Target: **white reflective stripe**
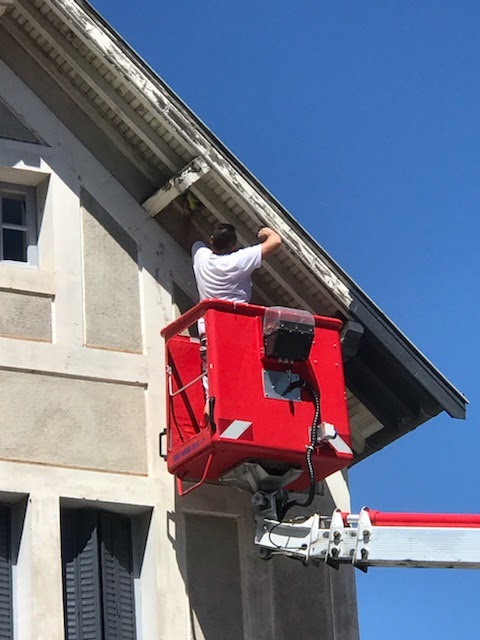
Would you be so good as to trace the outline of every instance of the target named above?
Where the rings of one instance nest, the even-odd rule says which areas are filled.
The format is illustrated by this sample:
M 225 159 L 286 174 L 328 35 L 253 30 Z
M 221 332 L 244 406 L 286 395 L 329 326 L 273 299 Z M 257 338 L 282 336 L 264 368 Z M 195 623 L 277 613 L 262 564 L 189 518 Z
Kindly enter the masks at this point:
M 230 424 L 221 434 L 222 439 L 223 438 L 238 439 L 252 424 L 252 422 L 245 421 L 239 420 L 233 420 Z
M 349 454 L 353 454 L 352 450 L 344 440 L 337 434 L 335 438 L 328 440 L 328 442 L 337 452 L 342 453 Z

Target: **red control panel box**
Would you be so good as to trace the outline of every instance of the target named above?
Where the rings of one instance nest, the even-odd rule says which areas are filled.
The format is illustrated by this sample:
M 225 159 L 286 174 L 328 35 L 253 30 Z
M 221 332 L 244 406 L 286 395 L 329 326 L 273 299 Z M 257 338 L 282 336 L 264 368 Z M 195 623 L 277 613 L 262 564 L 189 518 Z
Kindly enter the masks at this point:
M 312 459 L 317 481 L 350 464 L 352 457 L 340 339 L 342 321 L 332 318 L 311 315 L 311 325 L 303 322 L 302 313 L 287 309 L 279 312 L 278 328 L 265 321 L 266 314 L 275 319 L 275 308 L 213 300 L 206 300 L 197 305 L 162 331 L 166 344 L 167 382 L 167 468 L 181 480 L 200 482 L 221 482 L 225 475 L 246 462 L 258 464 L 270 475 L 280 475 L 292 469 L 298 470 L 287 489 L 300 490 L 309 486 L 309 476 L 306 466 L 306 448 L 310 443 L 312 421 L 317 417 L 320 431 L 326 438 L 316 443 Z M 203 316 L 207 341 L 206 372 L 208 379 L 208 393 L 213 411 L 209 421 L 204 418 L 206 395 L 203 382 L 199 340 L 180 334 Z M 306 356 L 305 340 L 309 341 L 309 352 Z M 312 389 L 316 391 L 317 407 Z

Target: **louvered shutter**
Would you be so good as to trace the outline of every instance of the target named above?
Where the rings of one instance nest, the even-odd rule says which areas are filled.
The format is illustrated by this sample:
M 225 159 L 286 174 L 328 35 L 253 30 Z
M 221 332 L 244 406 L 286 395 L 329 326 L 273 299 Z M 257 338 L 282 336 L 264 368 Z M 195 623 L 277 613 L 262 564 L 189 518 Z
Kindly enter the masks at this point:
M 136 636 L 135 627 L 135 615 L 134 592 L 131 529 L 131 523 L 129 518 L 117 514 L 102 512 L 100 516 L 102 581 L 104 620 L 104 640 L 135 640 Z
M 62 514 L 62 553 L 64 598 L 65 636 L 66 640 L 103 640 L 102 627 L 98 546 L 97 513 L 89 510 L 79 510 L 63 509 Z
M 0 511 L 0 640 L 13 640 L 12 588 L 11 546 L 10 534 L 11 530 L 11 515 L 10 508 L 1 506 Z

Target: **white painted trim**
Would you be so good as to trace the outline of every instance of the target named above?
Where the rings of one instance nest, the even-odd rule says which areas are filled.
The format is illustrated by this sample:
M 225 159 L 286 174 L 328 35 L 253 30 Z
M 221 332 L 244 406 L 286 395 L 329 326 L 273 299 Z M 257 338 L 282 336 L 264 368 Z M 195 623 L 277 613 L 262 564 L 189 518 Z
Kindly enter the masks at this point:
M 24 164 L 15 166 L 16 167 L 4 166 L 0 166 L 0 181 L 19 185 L 35 187 L 37 186 L 49 178 L 51 174 L 35 168 L 29 167 L 28 169 L 23 168 Z
M 0 337 L 0 346 L 1 358 L 0 369 L 41 372 L 55 375 L 103 381 L 108 381 L 147 386 L 149 378 L 146 357 L 140 354 L 122 353 L 68 345 L 62 345 L 22 340 Z
M 197 157 L 187 165 L 149 198 L 142 205 L 149 214 L 153 217 L 158 214 L 179 195 L 186 191 L 201 178 L 209 172 L 210 168 L 207 162 L 202 157 Z
M 30 547 L 32 570 L 32 597 L 29 604 L 23 603 L 22 608 L 31 606 L 32 610 L 32 630 L 37 640 L 59 640 L 64 637 L 63 615 L 52 615 L 52 612 L 63 612 L 63 600 L 61 546 L 59 501 L 56 496 L 43 493 L 39 494 L 31 492 L 28 507 L 31 519 L 31 532 Z
M 65 82 L 62 74 L 59 78 L 57 66 L 49 59 L 39 55 L 36 46 L 30 39 L 25 37 L 25 33 L 13 20 L 8 26 L 12 36 L 31 58 L 36 60 L 50 78 L 57 83 L 70 99 L 82 109 L 85 113 L 129 160 L 151 183 L 155 184 L 158 177 L 158 172 L 153 170 L 141 154 L 130 144 L 126 141 L 124 136 L 112 125 L 106 120 L 100 117 L 98 112 L 90 98 L 86 97 L 84 93 L 69 82 Z M 51 138 L 42 135 L 42 138 L 52 144 Z M 21 111 L 17 106 L 16 111 L 20 115 Z M 56 138 L 55 134 L 51 137 Z
M 127 119 L 128 124 L 135 133 L 154 153 L 159 154 L 163 163 L 171 170 L 176 170 L 180 165 L 179 159 L 173 150 L 168 145 L 136 112 L 126 101 L 120 107 L 117 92 L 111 85 L 71 44 L 40 12 L 31 7 L 31 3 L 24 0 L 16 0 L 21 7 L 22 12 L 27 16 L 30 23 L 49 41 L 56 41 L 62 52 L 63 57 L 82 79 L 87 84 L 95 88 L 99 95 L 117 115 Z M 98 115 L 94 119 L 101 128 L 104 120 L 99 113 L 94 111 Z
M 80 242 L 81 215 L 78 191 L 78 178 L 75 174 L 74 167 L 64 169 L 69 175 L 69 185 L 55 173 L 50 180 L 51 197 L 55 205 L 53 209 L 53 259 L 56 271 L 56 290 L 53 325 L 54 329 L 53 341 L 58 344 L 83 346 L 84 342 L 84 316 L 82 288 L 83 260 Z M 73 185 L 77 187 L 76 191 L 71 190 Z
M 40 464 L 26 463 L 4 460 L 0 459 L 0 484 L 3 491 L 20 494 L 30 494 L 34 488 L 37 492 L 41 491 L 45 494 L 54 495 L 59 498 L 79 500 L 101 501 L 105 503 L 139 505 L 143 507 L 154 507 L 157 503 L 157 490 L 152 480 L 144 476 L 113 473 Z M 165 477 L 173 484 L 173 478 L 165 472 Z
M 35 267 L 27 264 L 23 265 L 10 263 L 2 263 L 0 266 L 0 290 L 15 291 L 26 293 L 42 295 L 53 297 L 55 293 L 54 278 L 54 274 L 42 271 Z

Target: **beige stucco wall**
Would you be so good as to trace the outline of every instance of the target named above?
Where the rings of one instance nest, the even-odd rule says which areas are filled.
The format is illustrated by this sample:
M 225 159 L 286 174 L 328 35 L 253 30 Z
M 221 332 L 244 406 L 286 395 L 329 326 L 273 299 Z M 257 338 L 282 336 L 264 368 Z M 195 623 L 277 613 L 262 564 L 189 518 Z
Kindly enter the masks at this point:
M 138 352 L 142 352 L 142 340 L 140 314 L 140 287 L 137 244 L 112 217 L 86 190 L 82 188 L 80 196 L 82 212 L 83 257 L 86 343 L 91 346 Z
M 0 411 L 2 426 L 2 437 L 0 443 L 0 458 L 132 473 L 146 473 L 145 400 L 143 387 L 84 380 L 16 371 L 0 371 Z
M 46 341 L 51 341 L 52 334 L 51 321 L 51 307 L 52 301 L 50 297 L 12 291 L 0 290 L 0 336 L 4 336 Z

